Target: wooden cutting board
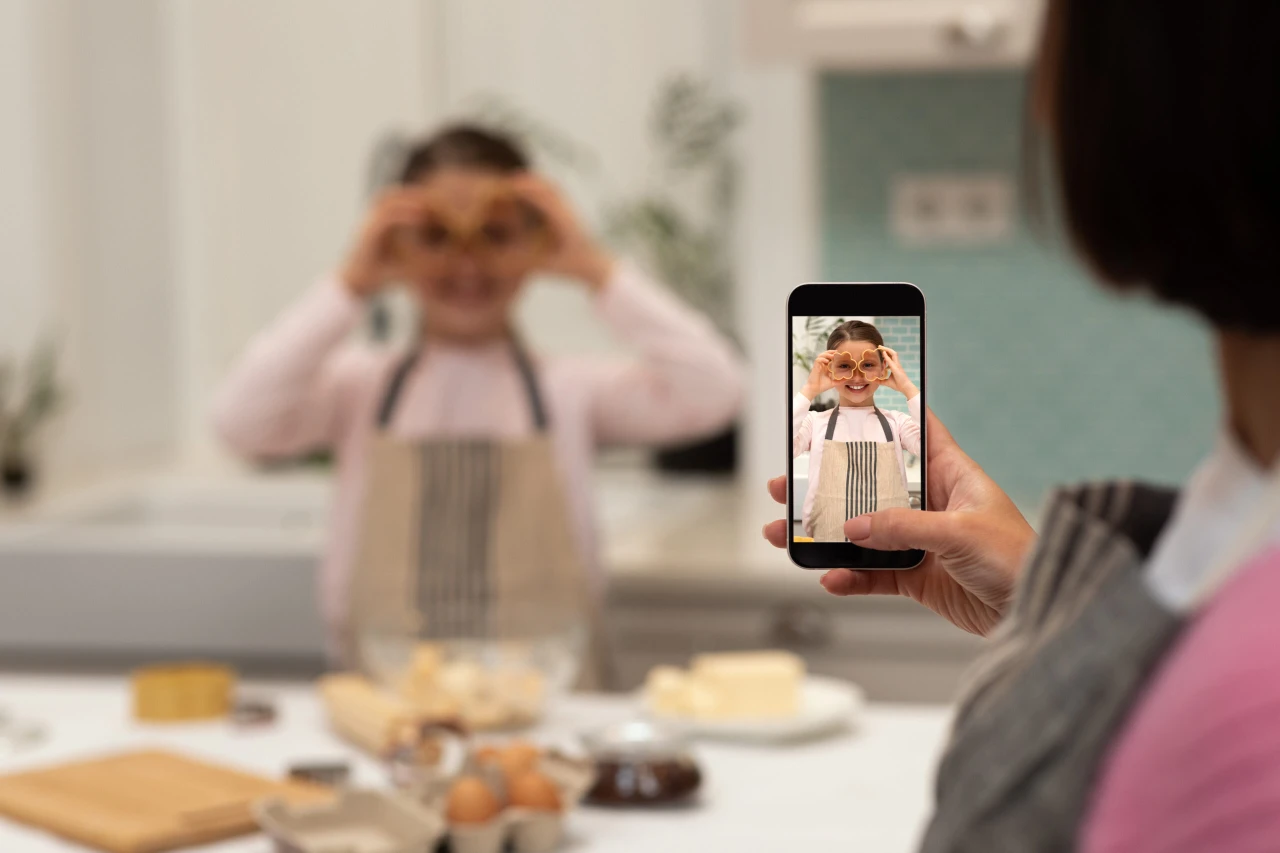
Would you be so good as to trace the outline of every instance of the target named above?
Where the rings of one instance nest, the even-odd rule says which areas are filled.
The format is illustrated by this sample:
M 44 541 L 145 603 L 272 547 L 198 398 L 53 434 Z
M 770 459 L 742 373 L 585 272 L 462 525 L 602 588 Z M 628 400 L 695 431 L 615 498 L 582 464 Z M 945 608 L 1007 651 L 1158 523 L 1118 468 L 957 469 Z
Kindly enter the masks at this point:
M 250 807 L 264 797 L 280 797 L 294 803 L 321 801 L 333 795 L 329 789 L 309 783 L 262 778 L 161 751 L 127 753 L 47 769 L 0 777 L 0 814 L 109 853 L 153 853 L 217 840 L 256 831 L 256 824 Z

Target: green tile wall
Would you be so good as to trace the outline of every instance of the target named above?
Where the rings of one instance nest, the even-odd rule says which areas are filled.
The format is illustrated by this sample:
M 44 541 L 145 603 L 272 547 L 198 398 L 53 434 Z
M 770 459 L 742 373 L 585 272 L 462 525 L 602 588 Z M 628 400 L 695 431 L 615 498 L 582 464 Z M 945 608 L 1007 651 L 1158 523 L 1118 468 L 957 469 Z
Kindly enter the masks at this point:
M 915 317 L 875 317 L 873 322 L 881 333 L 886 345 L 897 352 L 901 363 L 908 376 L 919 386 L 920 380 L 920 369 L 919 319 Z M 907 412 L 906 398 L 894 391 L 886 389 L 877 393 L 875 403 L 881 408 Z
M 827 75 L 821 83 L 824 273 L 829 280 L 906 280 L 918 284 L 927 295 L 930 403 L 962 444 L 1024 507 L 1034 507 L 1051 483 L 1109 476 L 1129 476 L 1159 481 L 1180 481 L 1209 446 L 1218 417 L 1216 385 L 1207 334 L 1189 316 L 1137 299 L 1124 300 L 1102 293 L 1074 260 L 1049 247 L 1023 223 L 1010 242 L 983 248 L 905 248 L 898 244 L 887 226 L 889 179 L 896 173 L 999 170 L 1018 175 L 1023 77 L 1010 71 L 960 74 Z

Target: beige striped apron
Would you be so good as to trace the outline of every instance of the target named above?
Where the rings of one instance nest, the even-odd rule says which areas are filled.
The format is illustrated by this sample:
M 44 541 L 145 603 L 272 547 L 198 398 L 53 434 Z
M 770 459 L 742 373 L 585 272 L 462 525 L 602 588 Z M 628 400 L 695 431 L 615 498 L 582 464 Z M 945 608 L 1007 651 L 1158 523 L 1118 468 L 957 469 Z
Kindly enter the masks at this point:
M 809 518 L 809 533 L 816 542 L 846 542 L 843 530 L 844 521 L 862 514 L 890 508 L 909 508 L 910 500 L 900 465 L 900 451 L 887 419 L 877 407 L 873 409 L 885 434 L 885 441 L 834 441 L 834 432 L 840 411 L 838 407 L 831 410 L 827 423 L 815 496 Z
M 419 640 L 492 640 L 541 643 L 562 638 L 588 660 L 577 681 L 580 687 L 597 687 L 605 674 L 594 603 L 571 527 L 568 507 L 556 467 L 547 413 L 535 373 L 524 348 L 514 343 L 512 351 L 531 408 L 534 434 L 518 439 L 436 437 L 415 441 L 398 440 L 389 430 L 404 384 L 419 360 L 419 346 L 396 366 L 377 411 L 378 424 L 371 441 L 356 555 L 351 576 L 351 655 L 364 668 L 377 671 L 389 652 L 407 655 L 409 646 Z

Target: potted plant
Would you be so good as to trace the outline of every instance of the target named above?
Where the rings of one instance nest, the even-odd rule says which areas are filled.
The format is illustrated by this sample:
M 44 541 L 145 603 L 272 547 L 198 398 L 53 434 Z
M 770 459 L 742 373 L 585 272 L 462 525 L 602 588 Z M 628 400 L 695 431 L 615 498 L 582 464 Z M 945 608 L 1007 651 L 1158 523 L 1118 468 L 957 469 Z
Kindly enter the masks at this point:
M 0 488 L 10 497 L 21 497 L 31 489 L 35 477 L 35 439 L 40 430 L 58 409 L 62 399 L 57 373 L 57 352 L 52 342 L 46 341 L 36 346 L 22 370 L 12 361 L 0 360 Z
M 814 360 L 820 354 L 826 350 L 826 342 L 833 329 L 838 325 L 852 318 L 811 316 L 804 319 L 803 327 L 793 329 L 792 338 L 793 366 L 796 372 L 793 378 L 793 384 L 798 388 L 802 385 L 812 369 Z M 826 411 L 836 405 L 836 395 L 834 390 L 828 390 L 816 398 L 809 408 L 814 411 Z
M 650 121 L 650 134 L 657 161 L 653 188 L 638 197 L 614 203 L 606 211 L 604 231 L 605 239 L 637 257 L 696 308 L 709 317 L 726 336 L 735 340 L 733 230 L 739 171 L 731 140 L 742 121 L 739 105 L 716 94 L 709 83 L 682 74 L 667 81 L 658 93 Z M 693 443 L 664 449 L 657 454 L 657 467 L 670 471 L 728 472 L 736 468 L 736 425 L 720 434 Z

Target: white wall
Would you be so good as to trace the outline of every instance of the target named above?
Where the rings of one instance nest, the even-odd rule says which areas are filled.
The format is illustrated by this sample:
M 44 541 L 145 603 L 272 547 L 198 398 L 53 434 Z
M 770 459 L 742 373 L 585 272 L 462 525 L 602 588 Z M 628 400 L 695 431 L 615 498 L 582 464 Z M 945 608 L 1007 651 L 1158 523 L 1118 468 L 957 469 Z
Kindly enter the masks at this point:
M 745 180 L 737 257 L 740 323 L 750 365 L 750 392 L 743 418 L 745 430 L 741 470 L 746 506 L 743 536 L 758 536 L 758 523 L 785 514 L 765 493 L 764 481 L 784 473 L 789 452 L 790 402 L 786 397 L 789 325 L 786 318 L 786 297 L 798 284 L 819 280 L 818 109 L 815 74 L 795 64 L 751 62 L 743 49 L 745 4 L 737 3 L 729 11 L 728 25 L 734 33 L 730 82 L 745 108 L 747 118 L 742 138 L 742 166 Z
M 0 7 L 0 63 L 0 110 L 5 128 L 0 137 L 0 240 L 5 269 L 0 284 L 0 351 L 24 352 L 36 337 L 53 332 L 63 348 L 64 372 L 71 394 L 66 414 L 48 446 L 47 473 L 51 478 L 155 458 L 170 449 L 175 413 L 166 222 L 163 186 L 164 135 L 157 70 L 156 0 L 120 0 L 109 5 L 60 0 L 6 0 Z
M 208 399 L 218 380 L 249 337 L 314 280 L 335 266 L 361 213 L 366 193 L 366 165 L 375 140 L 389 131 L 422 125 L 433 110 L 433 88 L 426 49 L 433 37 L 427 7 L 418 0 L 381 0 L 376 4 L 328 0 L 172 0 L 162 6 L 169 113 L 173 121 L 171 185 L 180 287 L 184 445 L 196 455 L 209 450 Z

